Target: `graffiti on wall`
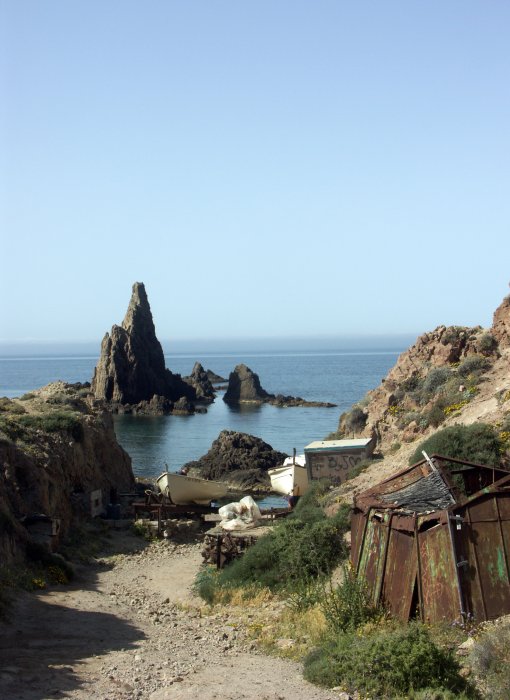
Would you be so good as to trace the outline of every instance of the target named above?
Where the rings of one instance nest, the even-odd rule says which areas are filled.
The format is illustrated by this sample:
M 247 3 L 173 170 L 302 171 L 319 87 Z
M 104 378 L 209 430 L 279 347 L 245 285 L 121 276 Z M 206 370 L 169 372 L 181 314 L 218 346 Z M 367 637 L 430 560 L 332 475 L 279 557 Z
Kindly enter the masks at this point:
M 312 479 L 329 478 L 335 483 L 340 483 L 344 481 L 348 470 L 354 467 L 364 459 L 365 454 L 349 454 L 345 453 L 329 454 L 330 455 L 311 454 L 307 456 L 310 461 L 311 473 Z

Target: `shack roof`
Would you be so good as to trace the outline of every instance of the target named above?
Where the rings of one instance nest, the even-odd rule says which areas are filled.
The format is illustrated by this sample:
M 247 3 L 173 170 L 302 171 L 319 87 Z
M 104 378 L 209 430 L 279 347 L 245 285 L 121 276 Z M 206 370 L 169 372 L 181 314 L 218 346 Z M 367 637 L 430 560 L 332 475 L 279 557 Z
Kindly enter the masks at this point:
M 315 441 L 311 443 L 304 448 L 305 452 L 318 452 L 337 451 L 357 449 L 361 450 L 366 448 L 372 442 L 372 438 L 368 438 L 364 439 L 347 439 L 337 440 Z
M 357 509 L 366 512 L 372 507 L 381 508 L 397 509 L 412 513 L 425 513 L 448 508 L 463 503 L 476 493 L 493 484 L 500 479 L 510 476 L 507 470 L 479 464 L 435 454 L 430 460 L 425 459 L 398 473 L 355 497 L 354 504 Z

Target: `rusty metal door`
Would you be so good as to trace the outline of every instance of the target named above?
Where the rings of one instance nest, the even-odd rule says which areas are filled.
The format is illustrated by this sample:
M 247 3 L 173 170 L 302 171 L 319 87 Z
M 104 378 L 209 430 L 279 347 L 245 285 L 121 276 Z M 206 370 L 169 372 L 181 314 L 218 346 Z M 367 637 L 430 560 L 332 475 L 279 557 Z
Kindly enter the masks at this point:
M 466 516 L 470 524 L 470 557 L 476 562 L 481 598 L 475 605 L 479 612 L 483 609 L 488 620 L 510 612 L 510 585 L 508 563 L 508 549 L 510 542 L 510 508 L 507 497 L 501 500 L 493 495 L 486 498 L 478 500 L 466 506 Z
M 361 548 L 357 572 L 359 576 L 365 578 L 371 592 L 373 601 L 376 605 L 379 601 L 384 573 L 385 558 L 388 539 L 388 529 L 387 522 L 389 518 L 389 514 L 372 511 L 369 516 Z
M 417 573 L 417 560 L 416 543 L 414 532 L 401 531 L 392 527 L 390 532 L 382 592 L 382 599 L 387 605 L 393 615 L 407 622 L 412 612 L 411 608 Z
M 429 520 L 426 524 L 427 529 L 418 532 L 423 610 L 423 619 L 427 622 L 436 622 L 445 620 L 451 622 L 461 617 L 461 607 L 459 603 L 459 591 L 457 583 L 457 573 L 451 543 L 449 523 L 439 520 L 435 522 Z

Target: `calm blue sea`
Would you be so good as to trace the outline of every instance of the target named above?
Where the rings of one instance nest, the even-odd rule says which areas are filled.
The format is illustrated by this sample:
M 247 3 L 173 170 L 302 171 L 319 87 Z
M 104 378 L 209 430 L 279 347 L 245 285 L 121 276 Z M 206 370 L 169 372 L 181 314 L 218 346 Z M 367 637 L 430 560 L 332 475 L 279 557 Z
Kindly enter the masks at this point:
M 279 408 L 268 405 L 233 408 L 223 402 L 221 393 L 204 415 L 147 417 L 115 416 L 115 428 L 119 441 L 132 457 L 134 473 L 138 475 L 158 475 L 166 466 L 174 472 L 188 461 L 196 459 L 205 454 L 222 429 L 241 431 L 258 436 L 278 450 L 291 454 L 294 446 L 300 454 L 308 443 L 325 437 L 336 429 L 340 414 L 362 398 L 368 390 L 376 387 L 396 361 L 398 352 L 360 350 L 345 352 L 290 352 L 190 355 L 166 354 L 167 368 L 183 375 L 190 374 L 195 360 L 200 361 L 204 367 L 226 378 L 236 365 L 243 362 L 259 375 L 263 387 L 269 392 L 302 397 L 306 399 L 337 403 L 337 408 Z M 41 357 L 0 357 L 0 396 L 14 397 L 59 379 L 71 382 L 91 380 L 97 357 L 73 356 Z

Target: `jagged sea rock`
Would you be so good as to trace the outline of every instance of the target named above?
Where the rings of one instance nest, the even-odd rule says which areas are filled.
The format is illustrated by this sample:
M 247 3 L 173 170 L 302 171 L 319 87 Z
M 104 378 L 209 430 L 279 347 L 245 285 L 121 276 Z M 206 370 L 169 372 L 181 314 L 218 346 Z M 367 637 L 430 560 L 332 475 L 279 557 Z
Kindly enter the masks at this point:
M 215 392 L 212 384 L 209 378 L 208 374 L 200 363 L 196 362 L 193 368 L 191 375 L 182 378 L 183 380 L 193 388 L 196 394 L 196 397 L 198 401 L 212 402 L 214 400 Z
M 308 401 L 300 397 L 286 396 L 280 394 L 276 395 L 269 393 L 262 388 L 260 382 L 258 375 L 245 365 L 241 364 L 235 367 L 234 371 L 230 373 L 228 387 L 223 399 L 227 403 L 231 404 L 248 403 L 268 403 L 280 407 L 293 407 L 297 406 L 318 407 L 334 407 L 335 404 L 326 402 Z
M 197 461 L 190 462 L 185 466 L 189 468 L 189 475 L 207 479 L 227 482 L 233 488 L 243 490 L 270 491 L 270 481 L 267 475 L 267 470 L 278 465 L 282 464 L 287 455 L 276 450 L 259 438 L 245 433 L 223 430 L 213 443 L 209 451 Z
M 121 326 L 113 325 L 110 334 L 106 333 L 101 344 L 101 354 L 94 373 L 91 390 L 96 399 L 104 400 L 109 404 L 128 404 L 135 405 L 144 401 L 149 403 L 154 396 L 163 397 L 170 401 L 175 401 L 183 396 L 192 401 L 196 398 L 195 390 L 177 374 L 172 374 L 165 366 L 163 351 L 160 343 L 156 336 L 152 315 L 144 285 L 138 282 L 133 285 L 132 295 L 127 312 Z
M 243 402 L 262 403 L 272 396 L 261 387 L 259 376 L 244 364 L 238 364 L 229 376 L 228 388 L 223 398 L 225 402 L 234 404 Z
M 137 415 L 164 415 L 172 413 L 174 406 L 173 402 L 163 396 L 155 395 L 148 401 L 142 401 L 135 405 L 130 407 L 130 413 Z
M 185 397 L 181 397 L 179 400 L 174 403 L 172 411 L 173 414 L 188 415 L 192 414 L 194 411 L 194 407 L 192 403 Z

